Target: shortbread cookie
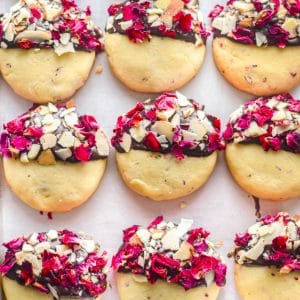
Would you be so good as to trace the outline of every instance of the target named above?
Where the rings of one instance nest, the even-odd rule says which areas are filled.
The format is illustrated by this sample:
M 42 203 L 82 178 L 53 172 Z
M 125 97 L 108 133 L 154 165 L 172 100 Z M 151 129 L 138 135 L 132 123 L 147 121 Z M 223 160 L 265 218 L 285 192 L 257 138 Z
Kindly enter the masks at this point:
M 236 263 L 235 268 L 235 280 L 238 291 L 243 300 L 291 300 L 300 298 L 300 286 L 299 282 L 300 276 L 300 260 L 299 256 L 300 244 L 300 225 L 299 218 L 294 218 L 290 217 L 285 213 L 280 213 L 275 216 L 266 216 L 250 227 L 245 234 L 236 234 L 234 255 Z
M 160 0 L 156 1 L 150 0 L 127 0 L 120 4 L 114 4 L 108 9 L 109 15 L 106 30 L 105 47 L 110 65 L 115 76 L 128 87 L 139 92 L 159 92 L 175 90 L 181 87 L 191 80 L 198 72 L 204 60 L 206 39 L 208 35 L 203 26 L 202 17 L 199 11 L 198 0 L 185 1 L 181 0 Z
M 288 93 L 270 98 L 258 98 L 250 101 L 242 106 L 231 115 L 230 120 L 224 133 L 224 137 L 228 143 L 226 149 L 226 158 L 229 169 L 237 183 L 247 192 L 257 197 L 268 200 L 284 200 L 300 196 L 300 101 L 294 99 Z
M 21 237 L 4 244 L 7 249 L 4 262 L 0 266 L 0 271 L 3 276 L 3 288 L 6 300 L 14 300 L 18 299 L 27 300 L 56 300 L 61 299 L 65 300 L 78 299 L 100 300 L 101 296 L 105 291 L 107 286 L 107 275 L 105 269 L 107 262 L 107 257 L 106 253 L 100 254 L 100 245 L 90 237 L 81 233 L 77 234 L 67 230 L 57 231 L 51 230 L 46 233 L 34 233 L 30 235 Z
M 62 212 L 67 211 L 84 203 L 96 190 L 104 174 L 106 166 L 106 160 L 109 153 L 109 144 L 106 136 L 93 117 L 86 115 L 78 117 L 75 107 L 70 102 L 65 105 L 54 106 L 53 104 L 35 106 L 27 112 L 4 126 L 4 131 L 1 136 L 1 151 L 4 158 L 4 173 L 7 181 L 12 190 L 23 202 L 40 211 L 51 212 Z
M 102 50 L 103 46 L 101 41 L 102 33 L 91 21 L 91 12 L 89 7 L 85 10 L 81 10 L 74 1 L 50 0 L 20 0 L 9 12 L 0 17 L 0 70 L 5 80 L 18 95 L 37 103 L 57 102 L 68 99 L 84 84 L 88 77 L 95 60 L 95 54 Z
M 216 64 L 221 74 L 235 87 L 241 90 L 257 96 L 269 96 L 287 92 L 296 86 L 300 84 L 300 7 L 297 1 L 290 0 L 262 1 L 245 0 L 239 1 L 233 0 L 225 8 L 219 5 L 217 5 L 210 15 L 214 32 L 213 51 Z
M 112 144 L 117 150 L 116 158 L 119 171 L 126 185 L 139 194 L 158 201 L 175 199 L 189 194 L 200 188 L 206 182 L 213 171 L 217 160 L 217 150 L 222 147 L 220 139 L 220 119 L 205 114 L 203 106 L 177 92 L 178 93 L 165 93 L 153 101 L 149 100 L 143 103 L 137 104 L 135 108 L 118 118 L 117 123 L 112 140 Z
M 114 257 L 112 263 L 113 267 L 117 273 L 117 284 L 120 297 L 121 300 L 146 300 L 150 299 L 161 300 L 180 300 L 217 299 L 221 287 L 225 284 L 226 270 L 226 266 L 216 251 L 216 246 L 207 240 L 209 233 L 202 228 L 191 229 L 193 222 L 192 220 L 184 219 L 178 224 L 171 222 L 165 222 L 162 217 L 157 217 L 146 229 L 139 226 L 133 226 L 124 231 L 124 242 L 119 251 Z

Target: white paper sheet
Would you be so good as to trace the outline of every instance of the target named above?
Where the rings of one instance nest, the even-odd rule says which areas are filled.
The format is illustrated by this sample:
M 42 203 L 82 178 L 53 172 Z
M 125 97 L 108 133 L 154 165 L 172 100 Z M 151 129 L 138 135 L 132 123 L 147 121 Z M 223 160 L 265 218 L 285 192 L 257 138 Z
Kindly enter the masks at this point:
M 232 179 L 224 163 L 223 154 L 219 154 L 219 160 L 215 171 L 208 183 L 199 191 L 186 198 L 168 202 L 157 203 L 138 196 L 126 188 L 118 174 L 114 159 L 114 150 L 111 150 L 107 171 L 100 187 L 91 199 L 84 205 L 68 213 L 62 214 L 54 214 L 53 220 L 49 220 L 46 215 L 41 215 L 21 202 L 12 194 L 4 180 L 1 167 L 0 177 L 1 183 L 0 195 L 1 199 L 0 203 L 2 227 L 2 236 L 1 241 L 6 241 L 25 233 L 67 228 L 71 230 L 82 230 L 93 235 L 101 242 L 103 249 L 107 250 L 111 257 L 117 250 L 121 243 L 122 230 L 134 224 L 140 224 L 147 225 L 156 215 L 164 215 L 167 219 L 178 220 L 182 218 L 193 218 L 197 226 L 202 226 L 210 231 L 212 241 L 223 241 L 224 245 L 220 250 L 228 264 L 228 275 L 227 284 L 221 293 L 219 300 L 232 300 L 239 299 L 235 289 L 233 278 L 233 261 L 226 258 L 226 254 L 230 251 L 235 232 L 243 231 L 256 220 L 253 199 L 239 188 Z M 107 133 L 111 135 L 117 116 L 127 111 L 134 106 L 136 102 L 147 99 L 149 95 L 135 93 L 129 90 L 114 78 L 108 66 L 105 54 L 103 53 L 98 56 L 95 67 L 101 63 L 104 68 L 103 74 L 95 74 L 94 69 L 86 84 L 75 96 L 76 103 L 81 114 L 94 114 Z M 220 117 L 224 123 L 228 120 L 229 114 L 241 104 L 252 97 L 236 90 L 227 83 L 218 72 L 213 62 L 211 47 L 211 38 L 207 45 L 207 55 L 202 69 L 193 81 L 180 90 L 187 96 L 205 104 L 207 112 Z M 28 109 L 31 104 L 14 94 L 2 79 L 0 79 L 0 125 L 14 118 Z M 78 0 L 80 6 L 91 5 L 94 21 L 104 29 L 107 15 L 106 10 L 115 0 Z M 261 209 L 263 213 L 275 213 L 282 210 L 292 213 L 299 212 L 299 199 L 281 203 L 261 202 Z M 226 0 L 202 0 L 202 6 L 203 14 L 208 25 L 207 14 L 217 2 L 225 5 Z M 112 278 L 112 289 L 108 289 L 103 300 L 118 300 L 114 279 Z M 0 4 L 1 12 L 8 9 L 14 0 L 2 0 Z M 294 96 L 300 97 L 300 88 L 292 92 Z M 179 208 L 182 201 L 187 202 L 187 207 L 183 209 Z

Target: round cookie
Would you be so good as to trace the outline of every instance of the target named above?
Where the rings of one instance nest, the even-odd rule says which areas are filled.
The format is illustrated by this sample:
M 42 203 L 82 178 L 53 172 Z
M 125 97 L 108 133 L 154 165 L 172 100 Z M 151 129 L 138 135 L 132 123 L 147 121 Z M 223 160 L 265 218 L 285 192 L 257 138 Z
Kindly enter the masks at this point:
M 248 229 L 246 233 L 236 235 L 235 242 L 235 248 L 233 253 L 236 261 L 235 268 L 235 280 L 238 292 L 243 300 L 253 300 L 257 299 L 266 300 L 270 299 L 279 300 L 290 300 L 300 298 L 300 292 L 299 279 L 300 273 L 299 262 L 299 255 L 297 255 L 300 245 L 300 239 L 299 232 L 300 224 L 298 216 L 293 218 L 286 213 L 279 213 L 274 216 L 266 216 Z
M 157 201 L 165 200 L 169 200 L 182 197 L 192 193 L 204 184 L 209 178 L 215 167 L 217 160 L 217 153 L 215 152 L 207 157 L 187 157 L 183 160 L 179 161 L 171 154 L 165 154 L 136 150 L 131 150 L 127 153 L 117 153 L 116 158 L 119 171 L 126 185 L 139 194 L 150 198 Z
M 231 115 L 230 120 L 224 133 L 224 137 L 228 143 L 226 149 L 225 155 L 228 167 L 235 180 L 246 192 L 259 198 L 276 201 L 285 200 L 300 196 L 300 113 L 300 101 L 293 99 L 291 95 L 286 94 L 267 98 L 258 98 L 250 101 L 242 106 Z
M 121 273 L 117 273 L 116 277 L 117 279 L 117 286 L 120 296 L 121 300 L 133 300 L 137 299 L 142 300 L 154 299 L 167 300 L 192 300 L 207 299 L 209 300 L 217 298 L 221 289 L 214 283 L 207 287 L 203 286 L 199 287 L 186 291 L 181 286 L 169 284 L 159 279 L 154 285 L 150 284 L 144 276 L 138 275 Z
M 220 72 L 230 84 L 241 90 L 257 96 L 269 96 L 287 92 L 300 84 L 300 31 L 296 29 L 300 27 L 300 12 L 299 7 L 286 1 L 265 1 L 264 3 L 252 1 L 244 1 L 232 1 L 224 8 L 218 4 L 210 14 L 214 33 L 213 48 L 214 60 Z
M 235 280 L 237 288 L 243 300 L 258 300 L 256 299 L 265 300 L 273 299 L 276 300 L 291 300 L 296 299 L 300 297 L 299 281 L 294 278 L 300 278 L 293 273 L 285 274 L 279 274 L 277 269 L 273 267 L 248 267 L 235 264 Z
M 78 117 L 76 110 L 71 103 L 55 106 L 51 104 L 46 105 L 34 106 L 31 110 L 5 125 L 5 129 L 1 136 L 1 151 L 4 157 L 4 173 L 7 181 L 12 190 L 23 202 L 40 211 L 49 212 L 63 212 L 68 211 L 86 202 L 98 187 L 105 171 L 107 157 L 109 153 L 109 144 L 106 136 L 93 117 L 86 115 Z
M 139 92 L 157 93 L 175 90 L 181 87 L 191 80 L 198 72 L 203 62 L 205 54 L 205 42 L 208 35 L 203 26 L 200 14 L 196 14 L 199 7 L 197 0 L 187 5 L 186 1 L 178 0 L 155 1 L 151 0 L 141 1 L 128 0 L 121 4 L 114 4 L 108 9 L 109 15 L 106 30 L 105 47 L 109 63 L 115 76 L 129 88 Z
M 112 145 L 117 149 L 116 158 L 119 171 L 124 181 L 128 187 L 139 194 L 156 201 L 169 200 L 185 196 L 197 190 L 207 181 L 214 169 L 217 159 L 217 150 L 223 146 L 220 140 L 220 120 L 204 113 L 203 106 L 177 92 L 178 93 L 165 93 L 153 101 L 149 100 L 143 103 L 139 103 L 134 109 L 119 117 L 112 140 Z
M 207 240 L 209 233 L 202 228 L 191 229 L 193 222 L 192 220 L 184 219 L 178 224 L 171 222 L 165 222 L 162 217 L 157 217 L 146 229 L 139 226 L 133 226 L 124 231 L 124 242 L 119 251 L 113 258 L 112 264 L 116 272 L 117 285 L 119 294 L 121 300 L 131 300 L 136 299 L 145 300 L 149 299 L 162 300 L 169 300 L 174 299 L 178 300 L 217 299 L 221 286 L 225 285 L 226 268 L 212 243 Z
M 19 238 L 3 245 L 7 248 L 5 261 L 0 265 L 0 271 L 3 276 L 3 289 L 6 300 L 13 300 L 17 299 L 30 300 L 44 300 L 61 299 L 65 300 L 78 299 L 93 299 L 100 300 L 102 294 L 106 290 L 107 284 L 105 268 L 107 261 L 106 253 L 100 254 L 100 247 L 98 243 L 91 238 L 82 234 L 78 235 L 72 232 L 66 230 L 60 231 L 51 230 L 47 233 L 34 233 L 28 236 Z
M 66 2 L 60 0 L 54 2 L 49 0 L 39 1 L 22 0 L 13 6 L 9 12 L 0 17 L 0 62 L 0 72 L 5 80 L 17 94 L 31 101 L 38 103 L 57 102 L 69 99 L 77 90 L 83 86 L 87 79 L 95 60 L 96 53 L 102 50 L 102 33 L 93 23 L 90 19 L 90 9 L 84 10 L 79 9 L 77 4 L 70 5 Z

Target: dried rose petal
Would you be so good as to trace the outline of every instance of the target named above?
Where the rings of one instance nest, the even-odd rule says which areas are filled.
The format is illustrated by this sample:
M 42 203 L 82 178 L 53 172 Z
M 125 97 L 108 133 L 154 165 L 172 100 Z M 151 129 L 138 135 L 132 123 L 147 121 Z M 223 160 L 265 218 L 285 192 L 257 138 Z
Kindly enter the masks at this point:
M 32 143 L 31 142 L 31 141 L 26 138 L 22 136 L 17 136 L 12 138 L 11 143 L 17 150 L 22 151 L 27 150 L 27 152 L 30 148 Z
M 164 216 L 159 216 L 153 220 L 149 225 L 147 228 L 148 230 L 156 226 L 162 222 L 164 218 L 162 217 Z
M 185 32 L 187 32 L 191 31 L 192 27 L 193 18 L 191 14 L 185 14 L 183 11 L 179 11 L 173 18 L 173 20 L 176 22 L 178 22 L 178 25 L 179 29 Z
M 248 233 L 244 233 L 246 234 L 236 234 L 235 239 L 234 241 L 237 246 L 243 247 L 247 246 L 249 242 L 251 239 L 251 235 Z
M 266 106 L 261 106 L 254 114 L 253 112 L 253 116 L 256 120 L 259 126 L 263 126 L 266 123 L 272 119 L 273 115 L 273 110 L 270 108 Z
M 241 42 L 249 44 L 254 44 L 254 36 L 253 31 L 250 30 L 250 29 L 242 27 L 243 26 L 238 26 L 232 33 L 234 39 Z
M 160 144 L 155 135 L 153 132 L 148 132 L 148 133 L 145 138 L 144 141 L 145 144 L 148 148 L 153 150 L 156 151 L 160 150 L 161 147 Z
M 75 148 L 74 151 L 74 155 L 77 160 L 82 162 L 86 162 L 90 160 L 91 156 L 91 150 L 87 147 L 81 144 L 81 145 Z
M 117 13 L 119 9 L 120 5 L 118 4 L 112 4 L 108 9 L 109 16 L 115 16 Z
M 220 5 L 215 5 L 213 9 L 209 14 L 209 17 L 213 19 L 211 20 L 213 20 L 220 15 L 220 13 L 224 10 L 224 6 Z
M 23 131 L 25 127 L 24 122 L 25 124 L 25 119 L 23 118 L 18 118 L 14 120 L 7 123 L 5 127 L 5 129 L 9 132 L 7 133 L 16 134 L 21 134 Z
M 232 139 L 233 133 L 233 129 L 231 124 L 229 123 L 228 123 L 224 132 L 223 133 L 223 137 L 225 140 L 226 141 L 230 141 Z
M 84 115 L 80 117 L 80 121 L 83 126 L 85 130 L 90 131 L 95 130 L 95 131 L 99 129 L 99 126 L 96 120 L 93 116 L 89 115 Z

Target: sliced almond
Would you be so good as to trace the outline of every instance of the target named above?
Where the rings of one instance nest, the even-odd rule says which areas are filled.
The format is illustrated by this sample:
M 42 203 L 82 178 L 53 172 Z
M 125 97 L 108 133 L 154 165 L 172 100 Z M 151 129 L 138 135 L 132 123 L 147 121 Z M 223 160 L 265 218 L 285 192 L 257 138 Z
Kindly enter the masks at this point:
M 64 161 L 71 157 L 72 155 L 72 151 L 68 148 L 62 148 L 64 149 L 59 149 L 55 150 L 55 154 L 62 160 Z
M 250 11 L 254 10 L 255 8 L 253 4 L 254 3 L 247 3 L 244 1 L 236 1 L 234 2 L 233 3 L 233 7 L 238 10 L 241 14 L 243 14 Z
M 132 127 L 130 130 L 130 133 L 133 139 L 139 143 L 140 142 L 145 138 L 146 132 L 145 128 L 144 128 L 143 124 L 140 124 L 140 125 L 136 127 Z
M 156 114 L 158 119 L 166 121 L 169 120 L 170 117 L 173 116 L 174 112 L 175 114 L 175 109 L 169 109 L 167 110 L 159 111 L 158 110 Z
M 170 4 L 171 0 L 156 0 L 155 3 L 156 6 L 160 9 L 165 10 Z
M 42 145 L 43 150 L 45 150 L 55 147 L 57 142 L 57 138 L 54 134 L 50 133 L 46 133 L 48 134 L 44 134 L 40 139 L 40 141 Z
M 166 121 L 156 121 L 151 127 L 151 131 L 153 131 L 160 135 L 162 135 L 166 136 L 169 141 L 173 141 L 174 129 L 171 123 Z
M 59 56 L 61 56 L 66 53 L 74 53 L 75 51 L 75 50 L 74 46 L 72 42 L 69 42 L 69 43 L 65 45 L 59 44 L 59 45 L 54 47 L 55 53 Z
M 172 22 L 173 16 L 175 16 L 178 12 L 184 8 L 184 2 L 181 0 L 171 0 L 169 4 L 166 8 L 164 13 L 161 18 L 162 22 L 169 26 L 172 26 Z
M 292 38 L 297 36 L 297 29 L 299 25 L 300 27 L 300 20 L 298 20 L 295 18 L 286 18 L 284 23 L 282 24 L 282 28 L 289 32 L 290 33 L 289 37 Z
M 18 41 L 23 39 L 27 39 L 33 41 L 47 41 L 51 39 L 51 33 L 48 31 L 32 31 L 26 30 L 28 31 L 23 31 L 16 36 L 15 40 Z
M 62 9 L 60 8 L 49 7 L 49 5 L 43 5 L 43 9 L 45 17 L 46 20 L 51 22 L 52 21 L 56 19 L 62 12 Z
M 174 254 L 173 258 L 176 259 L 183 261 L 189 260 L 190 256 L 191 258 L 192 250 L 192 246 L 188 243 L 185 240 L 181 245 L 178 251 Z
M 125 132 L 122 138 L 122 142 L 120 142 L 120 145 L 125 152 L 129 152 L 130 148 L 131 148 L 132 140 L 130 135 L 126 133 Z
M 106 136 L 102 130 L 100 129 L 98 129 L 95 135 L 96 145 L 98 153 L 101 156 L 108 156 L 109 154 L 109 144 Z
M 207 133 L 207 129 L 202 122 L 196 119 L 192 119 L 190 123 L 190 130 L 197 135 L 196 140 L 199 141 L 203 139 L 203 138 Z
M 65 148 L 73 147 L 74 146 L 75 138 L 71 131 L 66 131 L 62 133 L 58 140 L 58 144 Z
M 20 157 L 20 161 L 23 163 L 29 163 L 29 159 L 28 158 L 27 153 L 21 153 Z
M 162 242 L 162 246 L 164 250 L 170 250 L 175 251 L 179 250 L 180 244 L 180 239 L 176 229 L 172 229 L 168 231 L 167 232 L 164 236 L 161 241 Z
M 180 116 L 177 112 L 176 115 L 175 113 L 171 120 L 171 125 L 172 123 L 173 127 L 179 126 L 180 124 Z
M 41 165 L 55 165 L 56 163 L 55 157 L 50 149 L 44 151 L 39 155 L 38 159 L 38 163 Z

